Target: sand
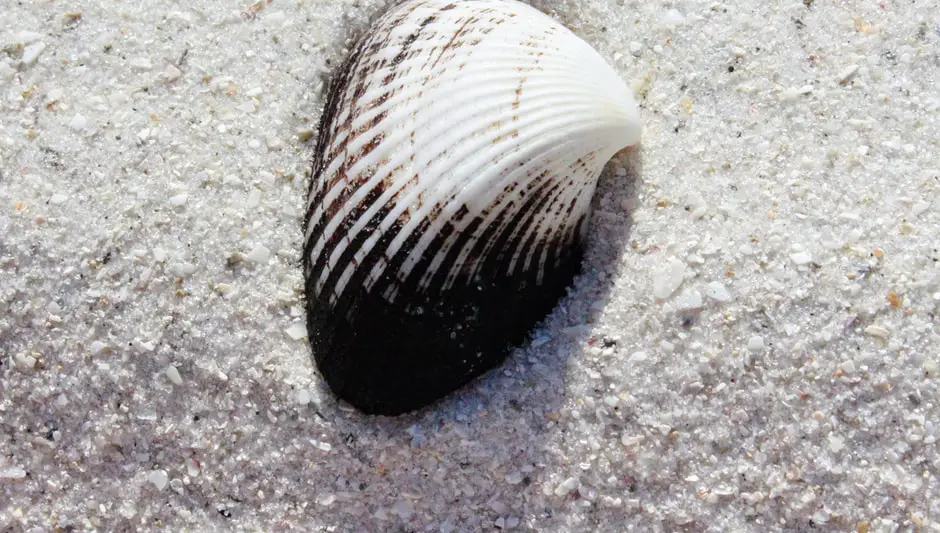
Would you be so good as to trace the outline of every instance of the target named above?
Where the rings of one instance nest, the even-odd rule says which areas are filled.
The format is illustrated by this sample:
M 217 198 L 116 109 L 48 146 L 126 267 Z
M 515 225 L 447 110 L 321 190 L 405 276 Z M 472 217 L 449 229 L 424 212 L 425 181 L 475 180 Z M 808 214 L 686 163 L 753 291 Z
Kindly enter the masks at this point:
M 503 367 L 429 409 L 399 418 L 369 418 L 337 403 L 319 379 L 305 338 L 300 246 L 308 167 L 326 76 L 382 5 L 376 0 L 236 3 L 211 0 L 196 3 L 87 1 L 8 3 L 0 18 L 0 531 L 210 531 L 437 532 L 496 531 L 593 532 L 940 531 L 940 59 L 940 9 L 935 1 L 672 2 L 541 0 L 537 2 L 599 49 L 635 89 L 645 123 L 642 145 L 611 162 L 599 189 L 585 271 L 561 305 Z

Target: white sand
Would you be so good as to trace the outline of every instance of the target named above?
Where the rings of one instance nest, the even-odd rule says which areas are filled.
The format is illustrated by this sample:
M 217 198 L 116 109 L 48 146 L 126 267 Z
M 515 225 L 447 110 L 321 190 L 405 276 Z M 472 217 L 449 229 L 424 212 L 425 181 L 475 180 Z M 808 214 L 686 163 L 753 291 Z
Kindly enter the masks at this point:
M 316 126 L 326 65 L 342 57 L 342 41 L 364 28 L 379 2 L 197 2 L 5 2 L 0 21 L 0 531 L 493 531 L 940 531 L 940 368 L 940 11 L 936 1 L 675 2 L 539 0 L 599 49 L 634 83 L 646 122 L 643 147 L 624 160 L 632 176 L 619 178 L 613 164 L 601 191 L 589 263 L 572 296 L 504 367 L 429 410 L 396 419 L 373 419 L 339 408 L 320 382 L 302 334 L 301 219 L 311 147 L 304 134 Z

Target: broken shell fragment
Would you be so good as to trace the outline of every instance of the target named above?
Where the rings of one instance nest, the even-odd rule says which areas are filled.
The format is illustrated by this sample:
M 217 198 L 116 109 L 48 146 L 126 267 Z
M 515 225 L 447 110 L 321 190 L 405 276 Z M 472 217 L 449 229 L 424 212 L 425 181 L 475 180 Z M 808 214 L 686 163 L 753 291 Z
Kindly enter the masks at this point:
M 595 50 L 553 19 L 525 4 L 509 0 L 411 0 L 397 5 L 383 15 L 353 49 L 333 81 L 320 122 L 307 207 L 303 256 L 309 334 L 317 366 L 334 393 L 363 412 L 393 415 L 421 408 L 499 364 L 554 307 L 580 269 L 583 237 L 598 176 L 608 160 L 621 149 L 639 141 L 640 119 L 629 88 Z

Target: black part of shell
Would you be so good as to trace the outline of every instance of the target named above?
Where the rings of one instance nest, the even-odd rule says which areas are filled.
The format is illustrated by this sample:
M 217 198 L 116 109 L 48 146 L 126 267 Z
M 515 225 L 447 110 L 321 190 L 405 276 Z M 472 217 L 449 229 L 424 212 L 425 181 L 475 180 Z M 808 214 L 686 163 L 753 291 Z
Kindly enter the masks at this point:
M 444 293 L 410 293 L 398 295 L 409 304 L 410 312 L 403 305 L 388 302 L 382 295 L 391 280 L 382 279 L 370 292 L 358 287 L 351 291 L 331 310 L 326 297 L 308 299 L 308 329 L 317 367 L 336 396 L 368 414 L 397 415 L 427 406 L 503 362 L 512 348 L 524 341 L 531 329 L 553 309 L 581 267 L 581 246 L 567 248 L 565 256 L 554 269 L 547 269 L 541 285 L 537 285 L 534 272 L 468 284 L 459 283 Z M 312 295 L 315 276 L 307 276 L 307 294 Z

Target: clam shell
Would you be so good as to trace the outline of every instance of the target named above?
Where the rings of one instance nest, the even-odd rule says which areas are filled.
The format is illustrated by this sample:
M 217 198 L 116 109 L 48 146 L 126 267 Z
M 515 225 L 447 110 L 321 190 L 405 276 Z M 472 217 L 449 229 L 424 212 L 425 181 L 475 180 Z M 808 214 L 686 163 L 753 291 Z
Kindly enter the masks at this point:
M 308 201 L 303 255 L 309 330 L 318 369 L 339 398 L 368 413 L 397 414 L 423 407 L 499 364 L 554 307 L 580 268 L 583 236 L 597 179 L 608 158 L 640 138 L 640 119 L 629 88 L 593 48 L 550 17 L 525 4 L 507 0 L 415 0 L 403 2 L 384 14 L 360 40 L 334 78 L 321 118 Z

